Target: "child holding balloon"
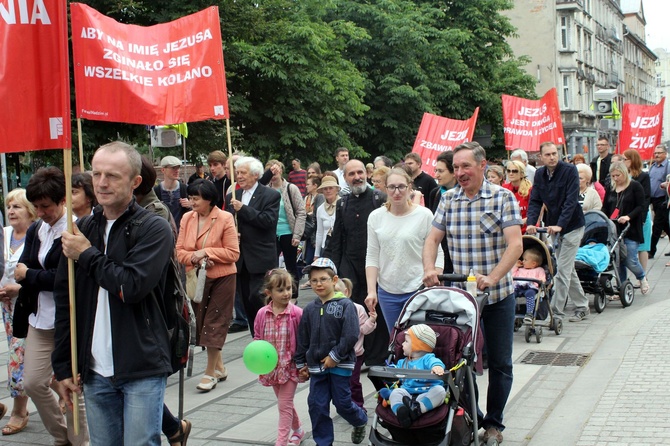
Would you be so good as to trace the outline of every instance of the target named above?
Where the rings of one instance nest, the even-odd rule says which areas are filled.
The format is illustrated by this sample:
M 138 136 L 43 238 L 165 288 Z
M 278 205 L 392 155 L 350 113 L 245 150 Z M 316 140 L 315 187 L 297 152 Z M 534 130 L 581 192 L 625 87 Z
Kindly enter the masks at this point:
M 294 398 L 298 382 L 305 382 L 300 377 L 293 358 L 296 351 L 298 328 L 302 315 L 302 309 L 290 302 L 292 296 L 293 278 L 286 269 L 273 269 L 266 274 L 264 285 L 264 292 L 267 297 L 267 305 L 258 312 L 254 324 L 255 340 L 266 340 L 276 348 L 278 355 L 277 365 L 270 373 L 259 375 L 259 382 L 263 385 L 272 387 L 277 397 L 279 414 L 278 431 L 275 446 L 299 446 L 305 434 L 294 406 Z

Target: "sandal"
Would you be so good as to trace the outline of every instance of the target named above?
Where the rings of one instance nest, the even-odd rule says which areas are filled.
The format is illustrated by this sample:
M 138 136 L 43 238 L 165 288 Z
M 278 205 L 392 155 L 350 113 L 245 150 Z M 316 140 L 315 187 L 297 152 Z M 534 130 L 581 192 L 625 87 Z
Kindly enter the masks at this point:
M 297 429 L 299 430 L 294 431 L 290 438 L 289 439 L 288 446 L 299 446 L 301 443 L 305 435 L 305 431 L 301 428 Z
M 29 422 L 29 417 L 27 413 L 20 425 L 14 425 L 9 423 L 2 428 L 2 436 L 12 435 L 16 434 L 24 430 Z
M 176 434 L 168 440 L 171 446 L 186 446 L 187 444 L 188 437 L 191 431 L 192 425 L 190 421 L 185 419 L 180 422 L 180 428 L 177 434 Z

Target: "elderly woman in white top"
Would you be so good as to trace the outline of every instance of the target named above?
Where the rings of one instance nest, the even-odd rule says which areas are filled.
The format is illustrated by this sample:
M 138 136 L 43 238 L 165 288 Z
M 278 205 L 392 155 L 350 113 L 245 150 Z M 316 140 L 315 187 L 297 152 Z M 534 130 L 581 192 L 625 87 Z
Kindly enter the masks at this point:
M 422 252 L 425 240 L 431 228 L 433 216 L 430 210 L 411 201 L 411 179 L 404 169 L 394 168 L 387 174 L 386 183 L 388 195 L 387 203 L 370 214 L 367 224 L 368 234 L 366 261 L 366 275 L 368 291 L 365 303 L 370 311 L 375 308 L 378 301 L 390 332 L 405 303 L 422 285 Z M 441 272 L 443 267 L 444 257 L 440 246 L 436 265 Z
M 322 251 L 325 248 L 328 236 L 330 235 L 335 222 L 337 201 L 340 199 L 339 195 L 340 187 L 336 178 L 332 176 L 323 176 L 321 184 L 317 190 L 324 196 L 325 200 L 322 205 L 317 208 L 316 215 L 317 227 L 314 259 L 320 257 Z
M 579 204 L 581 205 L 584 212 L 591 210 L 600 210 L 602 207 L 602 202 L 596 190 L 591 185 L 592 171 L 589 165 L 585 164 L 576 164 L 579 176 Z
M 14 270 L 23 252 L 27 229 L 37 218 L 35 207 L 27 200 L 25 190 L 21 188 L 17 188 L 8 193 L 5 202 L 9 226 L 4 228 L 4 256 L 5 266 L 4 273 L 0 282 L 0 302 L 2 302 L 2 315 L 9 347 L 8 352 L 8 388 L 13 401 L 13 406 L 8 424 L 2 430 L 2 435 L 12 435 L 25 429 L 28 421 L 28 412 L 27 408 L 28 398 L 25 392 L 23 383 L 25 339 L 13 337 L 13 326 L 14 308 L 21 286 L 16 283 L 14 276 Z M 4 412 L 4 405 L 0 405 L 0 412 Z

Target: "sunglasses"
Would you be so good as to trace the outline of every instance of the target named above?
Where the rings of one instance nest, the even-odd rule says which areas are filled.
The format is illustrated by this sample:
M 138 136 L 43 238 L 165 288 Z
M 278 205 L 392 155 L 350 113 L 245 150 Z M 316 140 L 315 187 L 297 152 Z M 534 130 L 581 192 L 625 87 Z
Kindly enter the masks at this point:
M 507 169 L 507 173 L 519 173 L 519 170 L 513 169 Z

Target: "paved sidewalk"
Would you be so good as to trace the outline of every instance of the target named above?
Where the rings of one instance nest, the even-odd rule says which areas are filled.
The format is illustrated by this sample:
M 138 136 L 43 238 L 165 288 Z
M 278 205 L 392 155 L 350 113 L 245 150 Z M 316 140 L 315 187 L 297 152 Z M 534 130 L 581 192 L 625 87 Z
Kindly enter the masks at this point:
M 665 379 L 670 362 L 670 344 L 666 339 L 670 322 L 670 276 L 663 264 L 670 259 L 661 255 L 670 248 L 663 238 L 658 249 L 659 257 L 649 262 L 651 293 L 644 297 L 637 291 L 633 305 L 625 309 L 617 302 L 610 302 L 602 314 L 592 313 L 588 319 L 579 323 L 566 322 L 563 334 L 559 336 L 545 330 L 542 343 L 526 343 L 522 332 L 516 333 L 514 341 L 515 380 L 505 416 L 504 446 L 535 445 L 576 446 L 609 445 L 653 445 L 670 444 L 670 387 Z M 256 377 L 246 370 L 241 359 L 243 348 L 251 341 L 248 333 L 230 334 L 222 353 L 230 376 L 209 393 L 199 393 L 195 387 L 204 371 L 206 355 L 198 348 L 194 365 L 194 375 L 185 382 L 185 414 L 194 425 L 188 445 L 273 445 L 276 434 L 277 413 L 274 392 L 257 383 Z M 525 365 L 518 361 L 530 350 L 591 355 L 584 366 Z M 18 435 L 0 438 L 1 445 L 51 445 L 52 441 L 44 429 L 34 408 L 30 405 L 31 419 L 26 430 Z M 311 431 L 306 402 L 308 384 L 301 384 L 295 398 L 298 412 L 307 430 Z M 349 445 L 351 428 L 333 412 L 336 434 L 335 446 Z M 168 405 L 175 413 L 178 406 L 177 377 L 169 377 L 166 399 Z M 363 374 L 362 380 L 369 414 L 374 412 L 374 390 Z M 11 404 L 6 387 L 6 375 L 3 371 L 0 383 L 0 402 Z M 481 401 L 485 401 L 486 374 L 478 379 Z M 0 341 L 0 365 L 7 362 L 7 344 Z M 301 291 L 301 306 L 314 296 L 310 291 Z M 302 444 L 311 446 L 315 443 L 308 436 Z

